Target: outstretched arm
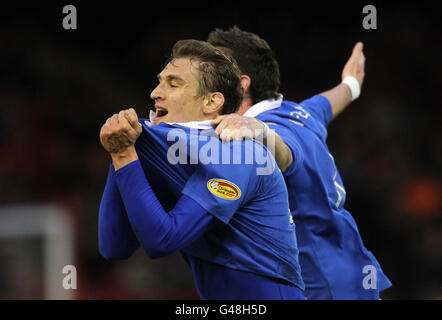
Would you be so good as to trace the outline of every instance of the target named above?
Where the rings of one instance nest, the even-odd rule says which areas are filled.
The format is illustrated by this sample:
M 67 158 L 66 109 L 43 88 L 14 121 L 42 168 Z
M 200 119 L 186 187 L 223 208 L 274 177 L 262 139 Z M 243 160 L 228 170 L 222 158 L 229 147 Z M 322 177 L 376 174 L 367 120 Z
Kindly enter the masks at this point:
M 353 97 L 350 87 L 347 83 L 347 77 L 353 77 L 357 83 L 352 83 L 361 89 L 365 74 L 365 57 L 363 53 L 363 42 L 358 42 L 353 49 L 352 54 L 343 69 L 342 74 L 342 80 L 344 81 L 332 89 L 321 93 L 330 103 L 332 111 L 332 118 L 334 118 L 344 110 L 356 97 Z M 211 124 L 217 126 L 216 131 L 220 138 L 224 141 L 248 139 L 256 139 L 258 135 L 264 131 L 265 124 L 259 120 L 254 118 L 240 116 L 236 114 L 230 114 L 217 117 Z M 293 156 L 291 150 L 276 132 L 269 130 L 267 136 L 263 141 L 273 155 L 279 168 L 283 173 L 293 163 Z
M 363 42 L 359 42 L 354 46 L 353 51 L 351 56 L 344 67 L 342 73 L 342 80 L 344 80 L 347 76 L 354 77 L 357 81 L 361 89 L 363 82 L 365 74 L 365 57 L 363 53 Z M 338 115 L 351 103 L 352 99 L 352 94 L 349 85 L 343 82 L 341 82 L 340 84 L 333 88 L 320 94 L 328 99 L 331 105 L 333 117 L 334 118 Z

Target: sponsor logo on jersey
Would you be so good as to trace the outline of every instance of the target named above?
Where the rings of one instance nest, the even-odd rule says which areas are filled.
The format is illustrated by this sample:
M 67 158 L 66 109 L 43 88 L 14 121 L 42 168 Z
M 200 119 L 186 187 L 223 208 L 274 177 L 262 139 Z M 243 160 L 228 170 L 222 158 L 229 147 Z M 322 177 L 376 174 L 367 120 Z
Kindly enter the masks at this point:
M 233 183 L 226 180 L 220 179 L 210 179 L 207 183 L 207 187 L 211 193 L 212 192 L 215 195 L 221 198 L 228 200 L 233 200 L 237 199 L 241 196 L 241 192 L 239 188 Z

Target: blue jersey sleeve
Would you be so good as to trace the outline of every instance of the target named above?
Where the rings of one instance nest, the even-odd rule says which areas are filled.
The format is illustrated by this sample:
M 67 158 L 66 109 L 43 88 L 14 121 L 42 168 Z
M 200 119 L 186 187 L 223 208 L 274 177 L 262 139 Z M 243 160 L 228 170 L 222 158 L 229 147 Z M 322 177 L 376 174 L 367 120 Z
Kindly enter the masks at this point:
M 139 247 L 139 243 L 133 231 L 127 216 L 116 182 L 114 166 L 110 164 L 107 180 L 100 204 L 99 211 L 98 227 L 99 249 L 100 254 L 107 259 L 111 260 L 126 259 L 130 257 Z
M 139 160 L 137 160 L 117 170 L 115 174 L 118 187 L 126 209 L 129 219 L 137 234 L 147 254 L 152 258 L 158 258 L 175 252 L 185 247 L 201 236 L 215 225 L 217 221 L 213 216 L 207 214 L 206 210 L 193 200 L 183 196 L 178 201 L 174 208 L 170 211 L 166 212 L 152 190 Z
M 184 194 L 198 202 L 208 212 L 223 222 L 227 224 L 235 213 L 257 190 L 261 181 L 260 177 L 257 173 L 258 166 L 255 161 L 247 165 L 244 160 L 242 164 L 231 163 L 227 164 L 221 163 L 204 165 L 199 163 L 194 173 L 187 182 L 182 192 Z M 263 152 L 264 158 L 270 154 L 263 146 L 251 140 L 247 140 L 241 142 L 235 141 L 223 146 L 224 152 L 226 148 L 230 148 L 232 153 L 240 151 L 233 146 L 242 144 L 241 155 L 242 159 L 244 159 L 245 154 L 252 155 L 256 152 Z M 273 161 L 272 165 L 274 170 L 275 165 L 273 157 Z
M 301 102 L 300 105 L 304 108 L 326 127 L 327 127 L 332 118 L 332 112 L 331 105 L 328 99 L 321 95 L 316 95 L 312 97 Z

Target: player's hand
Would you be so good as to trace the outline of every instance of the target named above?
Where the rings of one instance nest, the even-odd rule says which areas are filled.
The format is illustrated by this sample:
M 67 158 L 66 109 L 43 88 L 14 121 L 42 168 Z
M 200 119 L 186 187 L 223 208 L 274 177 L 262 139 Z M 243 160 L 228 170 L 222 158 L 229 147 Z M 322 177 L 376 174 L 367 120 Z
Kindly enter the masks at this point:
M 229 141 L 234 140 L 240 141 L 246 139 L 254 139 L 263 132 L 264 128 L 264 123 L 254 118 L 248 117 L 240 116 L 236 114 L 225 115 L 219 116 L 212 121 L 212 126 L 217 126 L 215 131 L 223 142 L 224 143 Z
M 124 110 L 123 109 L 125 118 L 126 118 L 131 126 L 138 134 L 138 136 L 141 134 L 142 130 L 142 126 L 138 121 L 138 117 L 136 112 L 133 108 L 129 108 L 129 109 Z
M 110 153 L 114 154 L 123 152 L 130 147 L 134 145 L 135 142 L 142 132 L 142 129 L 138 122 L 138 118 L 134 109 L 130 108 L 131 109 L 123 110 L 109 118 L 102 127 L 99 134 L 101 143 L 104 149 Z
M 351 76 L 355 77 L 358 81 L 361 87 L 363 83 L 365 74 L 365 57 L 363 51 L 363 42 L 357 42 L 353 49 L 352 54 L 343 69 L 342 76 L 342 80 L 347 76 Z

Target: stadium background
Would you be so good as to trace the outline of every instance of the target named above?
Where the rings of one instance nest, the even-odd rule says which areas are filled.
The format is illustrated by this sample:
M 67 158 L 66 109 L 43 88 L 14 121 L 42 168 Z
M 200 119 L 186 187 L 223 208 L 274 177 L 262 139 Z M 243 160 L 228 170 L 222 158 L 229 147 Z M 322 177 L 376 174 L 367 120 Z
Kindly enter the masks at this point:
M 346 207 L 355 217 L 366 247 L 375 254 L 394 286 L 383 294 L 384 299 L 442 299 L 442 254 L 441 183 L 442 139 L 440 103 L 441 99 L 441 22 L 434 9 L 423 3 L 406 4 L 362 3 L 342 4 L 331 3 L 246 5 L 224 2 L 182 4 L 160 3 L 160 7 L 125 2 L 121 4 L 97 2 L 93 5 L 76 1 L 59 1 L 45 4 L 24 4 L 2 7 L 0 18 L 0 226 L 2 222 L 2 209 L 25 205 L 55 204 L 67 213 L 72 229 L 72 265 L 76 266 L 78 283 L 70 298 L 77 299 L 197 299 L 190 272 L 178 254 L 158 260 L 149 260 L 140 250 L 128 261 L 107 262 L 99 254 L 97 248 L 97 221 L 98 207 L 108 168 L 109 158 L 99 143 L 98 132 L 105 119 L 125 106 L 134 106 L 141 118 L 148 116 L 149 95 L 156 83 L 156 76 L 175 42 L 185 38 L 207 39 L 209 31 L 216 27 L 226 28 L 235 24 L 245 30 L 259 34 L 272 46 L 280 63 L 282 83 L 281 91 L 287 99 L 299 101 L 332 87 L 340 81 L 340 73 L 356 41 L 365 42 L 366 75 L 361 97 L 330 125 L 328 142 L 344 181 L 347 192 Z M 45 284 L 40 240 L 21 242 L 14 238 L 0 237 L 0 299 L 45 299 Z M 62 7 L 68 4 L 77 6 L 78 30 L 62 29 Z M 377 9 L 377 30 L 364 30 L 362 8 L 366 4 L 374 4 Z M 61 269 L 51 275 L 61 285 L 63 275 Z

